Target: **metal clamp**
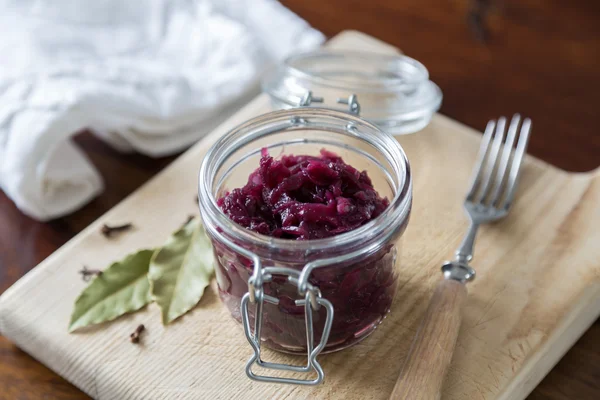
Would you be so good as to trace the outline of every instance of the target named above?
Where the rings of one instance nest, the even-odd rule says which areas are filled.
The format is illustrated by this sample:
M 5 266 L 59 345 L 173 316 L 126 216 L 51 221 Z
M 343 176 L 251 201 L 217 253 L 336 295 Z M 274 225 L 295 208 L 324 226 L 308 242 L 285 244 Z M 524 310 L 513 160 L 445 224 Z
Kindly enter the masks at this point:
M 307 91 L 302 97 L 299 102 L 298 106 L 310 106 L 313 102 L 316 103 L 323 103 L 324 101 L 323 97 L 319 97 L 313 96 L 313 95 L 312 91 Z
M 347 104 L 349 107 L 349 113 L 356 115 L 359 115 L 361 110 L 360 105 L 355 94 L 351 94 L 348 98 L 339 98 L 337 99 L 337 103 L 342 104 Z
M 357 95 L 352 94 L 346 98 L 339 98 L 335 101 L 339 104 L 348 104 L 348 113 L 355 115 L 360 115 L 361 107 L 358 101 Z M 298 103 L 298 107 L 307 107 L 312 105 L 312 103 L 324 103 L 324 97 L 313 96 L 313 91 L 307 91 L 300 99 Z
M 248 341 L 254 350 L 254 354 L 246 364 L 246 373 L 248 377 L 254 380 L 266 382 L 306 385 L 316 385 L 323 381 L 324 373 L 316 358 L 326 345 L 332 325 L 334 311 L 332 303 L 322 297 L 319 289 L 307 283 L 304 298 L 295 301 L 296 306 L 305 306 L 305 318 L 307 337 L 307 364 L 303 366 L 266 362 L 261 359 L 261 333 L 264 302 L 277 305 L 280 299 L 264 294 L 263 284 L 272 281 L 273 275 L 282 275 L 287 276 L 287 281 L 300 289 L 299 279 L 300 272 L 291 268 L 279 267 L 266 267 L 261 269 L 259 273 L 260 277 L 254 275 L 248 280 L 249 292 L 242 297 L 241 304 L 241 313 L 244 332 Z M 318 375 L 315 379 L 297 379 L 255 374 L 251 369 L 255 364 L 265 369 L 283 370 L 302 373 L 309 373 L 314 370 Z M 313 310 L 318 310 L 321 306 L 325 307 L 327 314 L 321 339 L 318 345 L 314 346 Z M 251 331 L 249 313 L 249 303 L 256 303 L 254 326 L 254 332 Z
M 234 243 L 224 235 L 220 235 L 219 240 L 235 252 L 253 261 L 253 274 L 248 280 L 249 291 L 241 298 L 241 311 L 243 328 L 247 339 L 254 351 L 254 355 L 249 359 L 246 365 L 246 374 L 250 379 L 267 382 L 306 385 L 316 385 L 322 382 L 324 373 L 316 358 L 326 345 L 329 337 L 334 316 L 334 309 L 331 302 L 321 297 L 319 289 L 309 283 L 309 277 L 313 270 L 335 264 L 343 264 L 364 254 L 364 249 L 331 258 L 314 260 L 306 264 L 301 271 L 283 267 L 262 267 L 261 259 L 253 252 Z M 296 366 L 292 365 L 266 362 L 261 359 L 261 339 L 262 317 L 264 302 L 277 305 L 279 303 L 279 299 L 264 294 L 263 284 L 272 281 L 274 275 L 286 275 L 288 282 L 298 287 L 298 293 L 305 298 L 296 300 L 295 304 L 299 306 L 304 305 L 307 337 L 307 354 L 308 358 L 306 366 Z M 316 379 L 308 380 L 258 375 L 253 372 L 252 368 L 255 364 L 266 369 L 285 370 L 293 372 L 308 373 L 314 370 L 317 374 Z M 325 307 L 327 313 L 321 339 L 318 345 L 314 347 L 313 310 L 318 310 L 321 306 Z M 254 333 L 251 331 L 249 313 L 249 303 L 256 304 Z
M 306 264 L 301 271 L 289 268 L 279 267 L 269 267 L 261 268 L 260 259 L 250 251 L 235 245 L 231 247 L 245 254 L 254 261 L 254 273 L 249 279 L 249 292 L 242 297 L 241 306 L 242 320 L 246 337 L 255 352 L 246 365 L 246 374 L 250 378 L 258 381 L 306 385 L 316 385 L 323 381 L 324 375 L 323 371 L 316 358 L 326 345 L 331 329 L 334 313 L 334 309 L 332 303 L 322 297 L 318 288 L 308 282 L 312 272 L 316 269 L 331 265 L 342 264 L 364 255 L 363 249 L 330 258 L 314 260 Z M 304 300 L 295 300 L 296 305 L 304 305 L 307 337 L 308 359 L 305 367 L 283 364 L 263 362 L 260 357 L 260 335 L 262 324 L 262 309 L 265 301 L 271 304 L 278 304 L 279 300 L 275 298 L 264 294 L 262 287 L 263 283 L 272 281 L 273 275 L 287 275 L 287 281 L 298 287 L 298 293 L 304 296 Z M 310 380 L 284 378 L 260 375 L 256 375 L 252 370 L 254 364 L 269 369 L 283 370 L 308 373 L 313 370 L 317 373 L 317 378 Z M 313 310 L 318 310 L 321 305 L 325 307 L 327 314 L 320 343 L 315 348 L 312 315 Z M 251 333 L 248 308 L 250 302 L 256 302 L 254 335 Z M 226 244 L 231 244 L 229 240 L 225 239 Z

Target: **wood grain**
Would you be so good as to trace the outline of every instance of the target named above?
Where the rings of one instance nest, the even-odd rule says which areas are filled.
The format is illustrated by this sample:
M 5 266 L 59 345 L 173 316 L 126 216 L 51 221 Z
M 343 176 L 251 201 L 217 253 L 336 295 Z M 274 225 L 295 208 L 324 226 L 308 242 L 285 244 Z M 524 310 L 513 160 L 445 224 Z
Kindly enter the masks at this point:
M 468 177 L 479 146 L 479 133 L 439 115 L 422 133 L 399 138 L 413 164 L 415 200 L 411 223 L 404 239 L 400 288 L 392 313 L 372 337 L 349 350 L 322 357 L 327 384 L 310 388 L 258 384 L 245 378 L 242 366 L 251 352 L 239 326 L 231 320 L 211 290 L 194 311 L 168 328 L 161 327 L 158 309 L 152 305 L 143 311 L 73 336 L 65 332 L 73 300 L 84 285 L 75 274 L 83 261 L 94 260 L 98 267 L 137 248 L 158 243 L 196 208 L 186 193 L 195 191 L 198 167 L 208 144 L 229 127 L 265 110 L 269 103 L 263 95 L 203 142 L 194 147 L 134 194 L 89 227 L 4 294 L 0 303 L 0 329 L 13 341 L 96 398 L 269 398 L 387 398 L 392 390 L 401 365 L 435 283 L 441 278 L 437 267 L 457 245 L 467 224 L 460 210 L 464 189 L 456 181 L 458 175 Z M 592 323 L 600 309 L 600 256 L 596 245 L 600 235 L 593 222 L 600 218 L 600 173 L 569 174 L 533 158 L 527 158 L 517 201 L 509 218 L 480 232 L 476 264 L 480 278 L 472 283 L 457 347 L 443 395 L 447 399 L 497 398 L 524 398 L 584 330 Z M 98 231 L 102 223 L 132 219 L 138 230 L 109 243 Z M 139 322 L 147 326 L 143 346 L 131 346 L 126 337 Z M 359 48 L 381 45 L 355 33 L 337 41 Z M 266 357 L 279 362 L 290 361 L 289 356 L 269 352 Z
M 465 284 L 452 280 L 441 280 L 436 286 L 407 356 L 395 386 L 390 397 L 391 400 L 440 400 L 442 392 L 442 385 L 446 377 L 455 347 L 461 323 L 463 307 L 467 298 L 467 292 Z
M 528 150 L 531 154 L 561 168 L 572 171 L 590 171 L 600 164 L 600 135 L 595 134 L 597 101 L 595 94 L 600 92 L 600 82 L 597 64 L 600 56 L 600 2 L 593 0 L 484 0 L 493 5 L 487 20 L 491 36 L 486 44 L 478 42 L 469 29 L 467 17 L 472 3 L 481 0 L 282 0 L 285 4 L 327 35 L 332 36 L 345 29 L 355 29 L 390 43 L 426 65 L 432 78 L 442 89 L 444 96 L 441 112 L 469 126 L 483 127 L 489 119 L 518 112 L 531 118 L 535 124 L 536 135 L 532 137 Z
M 10 342 L 5 339 L 0 341 L 0 357 L 3 361 L 0 365 L 0 374 L 2 374 L 2 380 L 0 380 L 0 399 L 7 400 L 36 400 L 44 398 L 51 399 L 59 399 L 72 400 L 76 399 L 87 398 L 87 396 L 74 389 L 71 384 L 43 365 L 29 356 Z

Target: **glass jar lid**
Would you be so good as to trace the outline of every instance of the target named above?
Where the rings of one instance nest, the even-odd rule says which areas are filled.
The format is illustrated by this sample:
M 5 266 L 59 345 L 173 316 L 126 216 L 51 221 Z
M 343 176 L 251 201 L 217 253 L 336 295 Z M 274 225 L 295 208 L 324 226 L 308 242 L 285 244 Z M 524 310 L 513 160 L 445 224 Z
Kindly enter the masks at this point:
M 426 126 L 441 104 L 442 94 L 438 86 L 430 80 L 428 72 L 424 65 L 409 57 L 401 55 L 385 55 L 363 52 L 340 52 L 318 51 L 291 56 L 263 79 L 263 91 L 270 95 L 275 109 L 282 109 L 310 105 L 335 109 L 347 110 L 350 102 L 350 111 L 377 125 L 388 132 L 394 134 L 414 133 Z

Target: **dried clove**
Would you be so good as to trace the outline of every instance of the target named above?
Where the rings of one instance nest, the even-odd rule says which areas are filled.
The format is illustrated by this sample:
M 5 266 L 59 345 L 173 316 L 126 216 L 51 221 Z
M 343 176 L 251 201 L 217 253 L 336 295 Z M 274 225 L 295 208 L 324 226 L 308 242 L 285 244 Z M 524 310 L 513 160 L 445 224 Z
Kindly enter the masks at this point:
M 139 343 L 140 339 L 140 334 L 145 330 L 145 326 L 142 324 L 140 324 L 133 333 L 130 334 L 130 340 L 131 342 L 136 344 Z
M 93 269 L 88 269 L 87 266 L 83 266 L 83 269 L 78 272 L 82 275 L 82 279 L 86 282 L 87 282 L 94 276 L 98 276 L 102 275 L 103 272 L 101 270 Z
M 114 226 L 110 226 L 106 224 L 103 225 L 101 229 L 101 233 L 107 238 L 112 237 L 115 233 L 122 232 L 129 230 L 134 226 L 130 222 L 125 224 Z

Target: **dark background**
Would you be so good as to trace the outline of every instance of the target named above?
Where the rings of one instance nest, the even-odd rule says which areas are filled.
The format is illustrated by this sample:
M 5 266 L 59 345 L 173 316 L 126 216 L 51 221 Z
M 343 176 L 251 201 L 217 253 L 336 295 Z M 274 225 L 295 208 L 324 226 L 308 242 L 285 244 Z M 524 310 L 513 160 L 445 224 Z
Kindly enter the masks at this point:
M 587 171 L 600 166 L 600 135 L 596 116 L 600 105 L 600 0 L 478 0 L 283 0 L 284 4 L 329 36 L 346 29 L 360 30 L 394 45 L 426 65 L 432 78 L 445 93 L 441 113 L 481 130 L 489 119 L 518 112 L 532 118 L 534 129 L 529 148 L 530 153 L 561 168 L 571 171 Z M 106 191 L 90 204 L 72 215 L 47 223 L 40 223 L 22 215 L 5 195 L 0 192 L 0 293 L 89 224 L 171 162 L 174 156 L 157 160 L 138 155 L 122 155 L 95 139 L 89 132 L 83 132 L 76 139 L 105 178 Z M 528 398 L 532 400 L 600 399 L 600 322 L 597 321 L 566 355 Z M 87 397 L 61 378 L 0 337 L 0 399 L 79 399 Z

